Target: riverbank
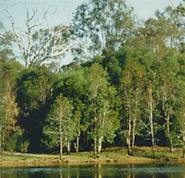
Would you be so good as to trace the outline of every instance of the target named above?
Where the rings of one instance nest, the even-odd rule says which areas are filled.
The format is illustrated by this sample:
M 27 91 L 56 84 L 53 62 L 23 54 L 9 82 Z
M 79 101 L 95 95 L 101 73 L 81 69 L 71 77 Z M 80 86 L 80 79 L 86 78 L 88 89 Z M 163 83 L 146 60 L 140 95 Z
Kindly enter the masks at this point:
M 151 148 L 145 147 L 136 147 L 133 152 L 133 156 L 128 156 L 127 154 L 127 150 L 122 148 L 117 148 L 107 149 L 102 152 L 99 157 L 94 157 L 93 152 L 88 152 L 72 153 L 69 155 L 64 155 L 62 160 L 59 159 L 59 155 L 37 154 L 12 153 L 8 152 L 4 152 L 1 157 L 0 166 L 1 167 L 33 167 L 37 166 L 41 167 L 46 166 L 58 166 L 68 164 L 95 164 L 93 163 L 99 164 L 97 163 L 106 164 L 110 163 L 119 164 L 137 164 L 162 163 L 166 162 L 173 163 L 185 163 L 185 159 L 183 158 L 182 157 L 182 151 L 179 149 L 177 149 L 172 153 L 171 154 L 167 148 L 156 147 L 155 158 L 152 158 L 152 155 Z

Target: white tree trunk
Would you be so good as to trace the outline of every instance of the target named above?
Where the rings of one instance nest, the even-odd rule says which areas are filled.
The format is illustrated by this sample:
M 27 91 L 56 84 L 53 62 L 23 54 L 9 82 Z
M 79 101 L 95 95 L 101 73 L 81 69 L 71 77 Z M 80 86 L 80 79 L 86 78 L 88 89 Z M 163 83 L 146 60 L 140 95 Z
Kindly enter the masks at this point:
M 102 149 L 102 145 L 103 137 L 102 135 L 98 140 L 98 145 L 97 152 L 100 153 Z
M 131 147 L 131 130 L 132 128 L 131 123 L 131 119 L 129 118 L 128 126 L 128 130 L 127 141 L 128 155 L 131 155 L 132 154 Z
M 149 99 L 148 103 L 149 109 L 149 118 L 150 128 L 151 136 L 152 148 L 152 153 L 154 158 L 155 156 L 155 152 L 154 148 L 155 144 L 154 131 L 153 115 L 153 102 L 152 91 L 152 87 L 148 89 L 148 93 L 149 97 L 148 99 Z

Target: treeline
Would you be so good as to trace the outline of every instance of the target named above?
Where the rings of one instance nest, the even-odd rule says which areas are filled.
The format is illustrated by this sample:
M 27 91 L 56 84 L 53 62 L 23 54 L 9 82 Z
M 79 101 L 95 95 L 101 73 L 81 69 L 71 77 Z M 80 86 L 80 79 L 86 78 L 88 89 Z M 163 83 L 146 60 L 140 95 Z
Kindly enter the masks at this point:
M 72 51 L 76 60 L 72 63 L 63 67 L 58 72 L 53 70 L 52 66 L 47 66 L 35 64 L 26 67 L 17 62 L 11 50 L 11 40 L 8 35 L 4 33 L 5 40 L 1 41 L 0 56 L 0 92 L 1 98 L 0 102 L 1 140 L 1 150 L 40 153 L 51 153 L 60 151 L 62 157 L 63 152 L 94 150 L 95 154 L 101 153 L 102 148 L 116 146 L 127 146 L 129 154 L 133 154 L 133 146 L 151 146 L 154 154 L 156 145 L 161 146 L 168 146 L 172 152 L 174 147 L 183 147 L 185 153 L 185 62 L 184 20 L 185 10 L 183 3 L 174 8 L 169 7 L 163 12 L 156 12 L 156 18 L 148 19 L 142 26 L 136 25 L 131 8 L 127 7 L 124 1 L 120 0 L 112 1 L 100 1 L 92 0 L 90 4 L 82 4 L 77 10 L 71 28 L 71 39 L 83 41 L 88 40 L 85 46 L 79 46 Z M 89 60 L 85 62 L 84 57 Z

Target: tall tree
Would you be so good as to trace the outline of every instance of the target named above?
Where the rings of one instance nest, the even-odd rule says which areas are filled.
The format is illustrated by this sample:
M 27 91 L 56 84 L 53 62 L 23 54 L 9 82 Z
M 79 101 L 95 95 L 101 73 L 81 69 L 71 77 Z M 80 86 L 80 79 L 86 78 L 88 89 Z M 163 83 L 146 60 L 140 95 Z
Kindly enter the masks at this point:
M 6 10 L 11 24 L 11 34 L 13 38 L 13 40 L 12 40 L 17 47 L 18 51 L 25 66 L 27 67 L 35 65 L 47 65 L 51 63 L 55 63 L 59 61 L 55 60 L 62 57 L 64 53 L 70 49 L 71 45 L 69 42 L 70 31 L 69 27 L 62 25 L 57 25 L 53 27 L 49 28 L 45 28 L 42 23 L 38 23 L 37 17 L 40 21 L 42 20 L 38 18 L 37 13 L 35 10 L 32 13 L 27 7 L 26 11 L 25 20 L 25 29 L 19 30 L 16 25 L 14 17 L 11 14 L 8 10 Z
M 170 39 L 176 37 L 178 33 L 178 31 L 174 26 L 174 25 L 164 18 L 150 18 L 146 20 L 143 27 L 139 27 L 136 34 L 135 34 L 134 38 L 131 38 L 129 42 L 129 46 L 135 48 L 147 48 L 151 50 L 155 53 L 159 55 L 163 55 L 163 54 L 167 48 L 171 47 L 173 48 L 172 44 L 170 47 Z
M 134 24 L 132 14 L 132 8 L 127 6 L 125 0 L 92 0 L 87 4 L 86 2 L 78 7 L 74 17 L 72 26 L 72 30 L 74 34 L 74 38 L 80 42 L 77 48 L 75 46 L 74 50 L 78 55 L 80 54 L 87 59 L 87 57 L 96 55 L 101 53 L 103 49 L 107 48 L 111 48 L 116 49 L 125 44 L 130 36 L 133 34 Z
M 185 83 L 185 61 L 184 54 L 180 54 L 177 59 L 180 66 L 179 69 L 177 77 L 178 77 L 177 82 L 176 80 L 178 87 L 178 91 L 176 97 L 177 97 L 177 101 L 176 116 L 178 119 L 178 120 L 182 141 L 183 157 L 185 157 L 185 89 L 184 91 Z
M 157 106 L 157 97 L 156 99 L 157 89 L 158 76 L 157 73 L 158 65 L 160 65 L 155 54 L 147 50 L 146 49 L 145 54 L 143 54 L 142 60 L 141 62 L 145 70 L 144 89 L 144 103 L 147 103 L 141 106 L 145 108 L 146 108 L 146 115 L 150 127 L 149 136 L 151 140 L 152 152 L 154 158 L 155 156 L 155 148 L 154 150 L 155 142 L 155 136 L 156 124 L 155 120 L 157 109 L 156 104 Z
M 156 17 L 157 15 L 158 19 L 162 19 L 164 20 L 169 24 L 168 27 L 167 31 L 169 32 L 168 34 L 170 35 L 168 39 L 167 40 L 170 47 L 175 49 L 179 52 L 184 52 L 185 48 L 184 38 L 185 34 L 185 29 L 184 31 L 185 25 L 185 19 L 184 21 L 185 13 L 185 9 L 184 2 L 180 3 L 178 4 L 180 5 L 174 6 L 169 6 L 164 10 L 166 11 L 161 12 L 157 11 L 156 13 Z
M 141 104 L 143 88 L 143 83 L 144 71 L 141 65 L 137 63 L 138 62 L 133 59 L 127 59 L 126 65 L 125 65 L 122 76 L 120 86 L 120 95 L 122 100 L 123 110 L 123 122 L 126 124 L 122 124 L 124 128 L 121 128 L 125 131 L 126 131 L 125 135 L 128 148 L 128 154 L 132 154 L 132 149 L 135 143 L 136 128 L 137 128 L 139 120 L 141 116 Z
M 59 95 L 52 106 L 50 111 L 48 115 L 44 129 L 44 133 L 46 137 L 49 137 L 52 141 L 53 137 L 55 140 L 55 144 L 59 143 L 60 153 L 60 158 L 62 161 L 63 151 L 63 147 L 66 146 L 67 146 L 67 150 L 69 154 L 70 150 L 70 144 L 73 138 L 75 127 L 74 128 L 75 125 L 72 119 L 72 105 L 69 100 L 61 95 Z M 46 146 L 54 146 L 50 144 Z M 48 140 L 45 140 L 45 142 L 48 142 Z
M 21 66 L 18 62 L 14 61 L 2 61 L 1 60 L 0 65 L 1 76 L 0 76 L 2 84 L 0 93 L 1 97 L 0 105 L 1 109 L 1 114 L 0 112 L 1 118 L 1 130 L 2 144 L 4 149 L 7 150 L 16 150 L 15 145 L 11 145 L 13 144 L 12 137 L 19 129 L 17 125 L 17 121 L 18 109 L 16 101 L 16 97 L 15 84 L 18 75 L 17 71 L 21 71 Z M 16 139 L 18 138 L 14 138 L 14 142 L 18 141 Z
M 74 136 L 76 140 L 75 142 L 74 140 L 74 146 L 76 150 L 76 152 L 79 152 L 80 142 L 81 131 L 82 131 L 84 126 L 82 125 L 84 125 L 82 120 L 84 108 L 85 108 L 84 104 L 79 100 L 74 102 L 73 103 L 74 107 L 73 114 L 73 121 L 71 122 L 74 122 L 75 129 L 75 133 Z
M 19 110 L 20 108 L 19 119 L 19 124 L 25 131 L 26 136 L 30 143 L 29 150 L 29 151 L 36 152 L 41 151 L 41 144 L 42 132 L 43 124 L 49 111 L 50 106 L 53 100 L 53 83 L 54 83 L 56 79 L 56 75 L 48 70 L 47 68 L 43 67 L 31 67 L 23 70 L 19 75 L 19 77 L 17 81 L 17 96 L 16 100 L 18 104 Z
M 0 21 L 0 153 L 3 149 L 6 150 L 15 150 L 15 145 L 12 145 L 12 135 L 16 133 L 16 132 L 19 128 L 17 125 L 17 117 L 18 111 L 17 104 L 15 100 L 16 96 L 15 88 L 15 84 L 18 74 L 19 71 L 20 73 L 21 68 L 20 64 L 14 60 L 14 55 L 12 49 L 12 42 L 11 44 L 12 37 L 9 32 L 6 32 L 4 27 L 2 23 Z M 17 141 L 15 137 L 14 139 L 15 143 Z
M 100 65 L 99 65 L 95 63 L 90 67 L 89 72 L 88 78 L 89 82 L 89 96 L 90 106 L 89 104 L 90 110 L 90 118 L 92 119 L 91 123 L 92 127 L 92 134 L 94 142 L 94 151 L 95 155 L 98 153 L 100 153 L 102 148 L 102 144 L 105 139 L 110 142 L 114 138 L 115 134 L 115 132 L 118 128 L 119 127 L 119 123 L 117 115 L 117 113 L 114 109 L 113 102 L 116 96 L 116 92 L 114 88 L 110 86 L 110 85 L 107 80 L 107 74 Z
M 171 133 L 172 129 L 172 124 L 171 126 L 172 118 L 174 118 L 175 113 L 176 97 L 178 89 L 177 84 L 177 77 L 176 77 L 178 70 L 179 66 L 178 68 L 177 58 L 173 52 L 169 52 L 171 53 L 167 53 L 162 60 L 161 59 L 160 66 L 158 72 L 159 78 L 158 95 L 159 99 L 158 100 L 161 107 L 162 117 L 165 121 L 166 125 L 165 131 L 168 142 L 169 147 L 171 152 L 173 151 L 173 141 Z
M 185 94 L 183 89 L 184 87 L 184 81 L 180 81 L 180 86 L 183 88 L 180 88 L 180 90 L 178 100 L 178 105 L 179 103 L 176 115 L 178 118 L 180 129 L 180 131 L 182 135 L 182 143 L 183 157 L 185 157 L 185 108 L 184 110 L 185 106 Z

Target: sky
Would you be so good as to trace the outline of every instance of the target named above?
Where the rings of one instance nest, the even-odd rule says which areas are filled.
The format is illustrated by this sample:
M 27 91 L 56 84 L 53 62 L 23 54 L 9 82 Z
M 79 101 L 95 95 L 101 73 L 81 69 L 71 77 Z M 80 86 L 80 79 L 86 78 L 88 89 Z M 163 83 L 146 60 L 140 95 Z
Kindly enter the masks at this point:
M 47 9 L 48 13 L 45 16 L 47 20 L 45 25 L 47 26 L 51 26 L 55 25 L 59 23 L 66 25 L 70 24 L 74 13 L 76 8 L 81 4 L 84 2 L 88 2 L 88 0 L 0 0 L 0 21 L 2 21 L 7 25 L 8 25 L 7 16 L 7 12 L 4 10 L 8 10 L 13 17 L 14 17 L 17 27 L 24 27 L 24 26 L 26 11 L 25 12 L 26 6 L 31 12 L 31 10 L 36 9 L 38 14 L 38 16 L 43 16 L 44 13 Z M 181 0 L 126 0 L 128 5 L 134 7 L 135 14 L 137 14 L 139 18 L 143 19 L 147 19 L 148 17 L 152 17 L 157 9 L 162 10 L 167 6 L 169 5 L 173 5 L 174 6 L 179 3 L 183 1 Z M 36 19 L 37 22 L 40 19 Z
M 25 27 L 26 8 L 28 8 L 31 15 L 31 11 L 36 10 L 37 14 L 35 16 L 39 18 L 35 20 L 34 24 L 42 24 L 42 27 L 51 27 L 55 25 L 61 24 L 64 25 L 68 25 L 71 23 L 74 12 L 75 14 L 75 9 L 80 5 L 85 2 L 87 2 L 90 0 L 0 0 L 0 22 L 3 22 L 4 25 L 6 30 L 9 30 L 10 26 L 10 22 L 8 18 L 8 13 L 14 18 L 15 24 L 17 31 L 24 31 Z M 146 19 L 154 16 L 156 9 L 163 10 L 170 5 L 174 6 L 183 1 L 181 0 L 126 0 L 128 5 L 133 7 L 134 9 L 134 13 L 137 14 L 140 19 Z M 64 59 L 63 64 L 66 64 L 70 62 L 69 57 Z M 44 23 L 40 20 L 43 15 L 44 17 Z M 18 55 L 16 48 L 14 49 L 16 54 Z

